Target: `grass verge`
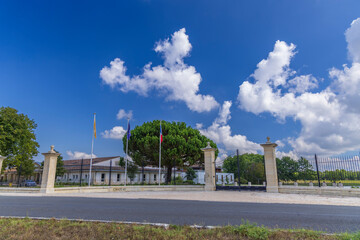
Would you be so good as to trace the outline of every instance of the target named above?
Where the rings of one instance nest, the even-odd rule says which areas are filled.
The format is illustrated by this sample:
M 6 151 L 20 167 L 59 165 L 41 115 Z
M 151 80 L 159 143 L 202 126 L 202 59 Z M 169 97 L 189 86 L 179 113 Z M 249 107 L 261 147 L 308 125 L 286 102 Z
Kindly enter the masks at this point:
M 63 220 L 57 220 L 53 219 L 47 220 L 38 220 L 27 218 L 22 219 L 14 218 L 0 218 L 0 239 L 35 239 L 39 240 L 46 239 L 71 239 L 73 240 L 80 239 L 165 239 L 179 240 L 187 239 L 280 239 L 327 239 L 360 239 L 360 233 L 354 234 L 337 234 L 331 235 L 320 232 L 301 229 L 297 230 L 271 229 L 246 222 L 239 226 L 228 226 L 216 228 L 196 228 L 188 226 L 183 226 L 171 225 L 167 228 L 155 226 L 130 224 L 95 222 Z

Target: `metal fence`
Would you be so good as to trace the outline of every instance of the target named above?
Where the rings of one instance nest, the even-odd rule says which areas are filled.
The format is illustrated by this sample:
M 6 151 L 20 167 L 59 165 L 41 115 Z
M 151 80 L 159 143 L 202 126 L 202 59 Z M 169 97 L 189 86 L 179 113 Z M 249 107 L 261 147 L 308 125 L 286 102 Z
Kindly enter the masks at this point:
M 258 157 L 257 159 L 253 158 L 252 160 L 244 159 L 244 154 L 240 156 L 238 149 L 235 154 L 228 156 L 228 158 L 232 159 L 231 168 L 232 168 L 230 181 L 224 180 L 228 178 L 226 177 L 229 173 L 215 172 L 215 181 L 217 190 L 225 190 L 240 191 L 244 190 L 249 191 L 265 191 L 266 189 L 265 176 L 264 157 L 260 155 L 260 160 Z M 249 158 L 250 157 L 245 156 L 245 158 Z M 224 160 L 220 163 L 223 164 Z M 215 169 L 217 169 L 215 163 Z M 257 155 L 256 153 L 252 155 Z
M 348 156 L 326 157 L 318 157 L 316 154 L 313 159 L 308 160 L 312 167 L 313 171 L 309 171 L 308 176 L 309 180 L 317 180 L 317 184 L 320 186 L 324 186 L 330 183 L 331 185 L 338 184 L 335 186 L 360 186 L 360 156 Z

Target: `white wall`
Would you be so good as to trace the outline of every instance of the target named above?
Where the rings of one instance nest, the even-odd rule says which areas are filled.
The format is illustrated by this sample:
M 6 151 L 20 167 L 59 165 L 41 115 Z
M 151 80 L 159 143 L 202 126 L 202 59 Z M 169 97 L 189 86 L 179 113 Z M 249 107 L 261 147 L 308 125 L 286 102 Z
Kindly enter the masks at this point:
M 234 174 L 232 173 L 216 173 L 217 178 L 217 182 L 215 183 L 220 184 L 224 183 L 227 184 L 233 184 L 234 182 Z M 205 184 L 205 171 L 196 171 L 196 175 L 197 177 L 192 181 L 197 184 Z M 186 173 L 182 171 L 181 176 L 182 178 L 186 180 Z M 228 181 L 226 181 L 226 176 L 228 179 Z
M 109 171 L 96 172 L 92 171 L 92 183 L 99 185 L 109 185 Z M 57 182 L 80 183 L 80 172 L 69 172 L 71 173 L 66 173 L 61 177 L 57 177 Z M 145 173 L 145 179 L 144 184 L 156 184 L 159 180 L 159 176 L 158 171 L 155 170 L 150 172 L 146 171 Z M 111 174 L 111 185 L 121 184 L 125 184 L 125 173 L 121 172 L 113 171 Z M 135 177 L 132 183 L 141 183 L 142 179 L 142 175 L 141 170 L 135 174 Z M 89 173 L 84 171 L 82 175 L 83 182 L 87 182 Z M 161 175 L 161 183 L 165 182 L 165 175 L 163 172 Z M 117 181 L 117 175 L 120 174 L 120 181 Z M 127 183 L 131 183 L 129 176 L 127 179 Z M 104 182 L 101 178 L 102 174 L 104 174 Z M 154 179 L 154 175 L 156 175 L 156 180 Z M 181 174 L 177 173 L 176 175 L 178 176 Z

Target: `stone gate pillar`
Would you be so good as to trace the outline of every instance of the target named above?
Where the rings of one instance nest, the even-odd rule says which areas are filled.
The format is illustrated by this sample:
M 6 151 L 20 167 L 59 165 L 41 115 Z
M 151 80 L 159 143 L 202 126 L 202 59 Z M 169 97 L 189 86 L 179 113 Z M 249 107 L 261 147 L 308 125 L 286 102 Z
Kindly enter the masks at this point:
M 278 178 L 277 173 L 276 158 L 275 149 L 278 145 L 275 143 L 271 143 L 269 137 L 267 137 L 267 142 L 261 145 L 264 149 L 264 156 L 266 179 L 266 191 L 269 192 L 274 193 L 278 193 Z
M 43 154 L 45 158 L 44 163 L 42 176 L 41 187 L 40 192 L 45 193 L 49 193 L 54 192 L 55 175 L 56 173 L 57 157 L 61 154 L 56 152 L 55 152 L 53 144 L 50 151 L 46 153 L 41 153 Z
M 214 191 L 216 190 L 215 175 L 215 151 L 216 149 L 211 147 L 210 144 L 210 142 L 208 142 L 208 144 L 206 148 L 201 149 L 204 153 L 205 177 L 204 175 L 205 185 L 205 191 Z
M 3 161 L 7 158 L 0 155 L 0 174 L 1 176 L 1 172 L 3 163 Z

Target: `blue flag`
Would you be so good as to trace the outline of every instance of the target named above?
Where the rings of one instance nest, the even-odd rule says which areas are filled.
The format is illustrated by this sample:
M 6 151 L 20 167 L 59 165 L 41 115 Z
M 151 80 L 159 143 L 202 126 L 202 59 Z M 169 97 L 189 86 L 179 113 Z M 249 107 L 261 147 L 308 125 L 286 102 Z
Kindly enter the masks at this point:
M 129 140 L 131 135 L 130 128 L 130 122 L 128 122 L 127 136 L 128 141 Z

